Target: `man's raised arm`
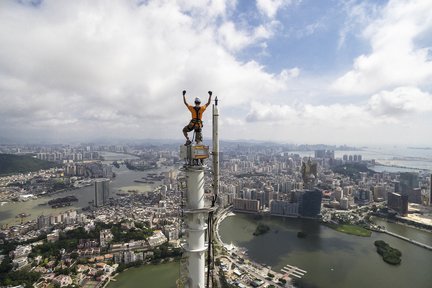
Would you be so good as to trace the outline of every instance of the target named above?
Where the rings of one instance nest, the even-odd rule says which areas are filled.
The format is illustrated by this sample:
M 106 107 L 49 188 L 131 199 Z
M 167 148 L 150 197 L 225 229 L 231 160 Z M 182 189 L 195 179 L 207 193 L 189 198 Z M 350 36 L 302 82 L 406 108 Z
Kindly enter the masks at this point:
M 188 108 L 188 104 L 185 97 L 186 91 L 187 90 L 183 90 L 182 95 L 183 93 L 183 99 L 184 103 Z
M 206 104 L 206 107 L 210 105 L 211 101 L 212 93 L 212 91 L 208 91 L 209 96 L 208 101 Z

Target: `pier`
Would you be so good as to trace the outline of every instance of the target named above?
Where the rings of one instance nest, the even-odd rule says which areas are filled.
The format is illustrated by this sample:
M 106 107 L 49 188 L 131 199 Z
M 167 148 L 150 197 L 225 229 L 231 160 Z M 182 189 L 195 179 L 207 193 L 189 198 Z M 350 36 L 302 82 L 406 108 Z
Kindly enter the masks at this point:
M 288 277 L 293 276 L 300 279 L 301 278 L 308 272 L 295 266 L 290 265 L 286 264 L 284 268 L 281 269 L 282 273 L 283 273 L 288 276 Z

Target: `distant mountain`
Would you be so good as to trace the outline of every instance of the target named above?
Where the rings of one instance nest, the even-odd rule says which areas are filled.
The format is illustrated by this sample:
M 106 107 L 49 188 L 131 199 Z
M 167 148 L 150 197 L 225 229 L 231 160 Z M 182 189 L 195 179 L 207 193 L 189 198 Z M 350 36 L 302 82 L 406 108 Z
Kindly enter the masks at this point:
M 56 166 L 56 164 L 51 162 L 36 159 L 30 156 L 24 156 L 9 154 L 0 154 L 0 175 L 3 175 L 17 173 L 23 173 L 41 170 L 42 169 L 48 169 Z

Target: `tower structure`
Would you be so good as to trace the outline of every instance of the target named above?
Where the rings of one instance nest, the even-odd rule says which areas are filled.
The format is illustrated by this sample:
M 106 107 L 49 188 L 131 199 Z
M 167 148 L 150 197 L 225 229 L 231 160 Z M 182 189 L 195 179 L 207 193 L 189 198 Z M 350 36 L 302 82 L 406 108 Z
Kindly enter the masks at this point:
M 204 188 L 205 183 L 204 174 L 206 167 L 204 160 L 209 158 L 209 147 L 204 145 L 194 145 L 180 146 L 180 156 L 185 162 L 182 170 L 186 176 L 180 182 L 180 186 L 187 191 L 182 195 L 182 210 L 184 230 L 184 236 L 182 245 L 184 252 L 184 256 L 181 262 L 181 273 L 180 278 L 177 282 L 177 287 L 198 288 L 210 287 L 212 257 L 211 240 L 212 238 L 213 214 L 219 188 L 219 148 L 218 125 L 218 118 L 219 114 L 217 105 L 218 101 L 217 96 L 213 108 L 213 149 L 212 153 L 213 159 L 213 179 L 212 184 L 214 196 L 209 207 L 205 205 Z M 207 286 L 206 283 L 205 264 L 206 249 L 208 249 L 207 266 Z
M 219 115 L 218 104 L 218 100 L 217 95 L 215 99 L 215 103 L 213 106 L 213 139 L 213 149 L 212 153 L 213 163 L 213 192 L 215 196 L 215 198 L 218 194 L 219 190 L 219 136 L 218 123 Z
M 179 286 L 191 288 L 205 288 L 205 253 L 208 247 L 208 243 L 206 243 L 206 235 L 208 215 L 211 208 L 205 207 L 204 188 L 205 181 L 204 176 L 205 167 L 203 160 L 209 157 L 209 147 L 202 145 L 189 145 L 180 147 L 180 155 L 186 162 L 183 168 L 186 180 L 186 185 L 185 206 L 183 210 L 185 237 L 182 246 L 186 256 L 185 266 L 186 275 L 182 276 L 186 279 L 180 279 L 182 283 Z

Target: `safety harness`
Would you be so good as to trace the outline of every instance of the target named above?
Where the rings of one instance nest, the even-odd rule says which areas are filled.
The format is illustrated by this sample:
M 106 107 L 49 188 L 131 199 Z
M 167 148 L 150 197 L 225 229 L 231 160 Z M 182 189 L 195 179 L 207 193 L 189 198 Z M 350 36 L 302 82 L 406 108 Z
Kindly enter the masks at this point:
M 198 107 L 194 106 L 193 108 L 195 111 L 195 119 L 194 117 L 191 121 L 192 124 L 193 122 L 193 126 L 190 128 L 194 128 L 197 124 L 198 126 L 198 128 L 204 127 L 203 126 L 202 122 L 203 123 L 201 119 L 199 119 L 199 112 L 201 108 L 201 106 Z

